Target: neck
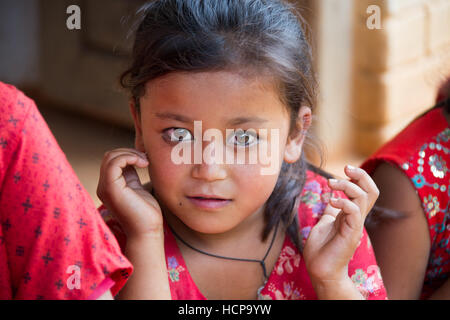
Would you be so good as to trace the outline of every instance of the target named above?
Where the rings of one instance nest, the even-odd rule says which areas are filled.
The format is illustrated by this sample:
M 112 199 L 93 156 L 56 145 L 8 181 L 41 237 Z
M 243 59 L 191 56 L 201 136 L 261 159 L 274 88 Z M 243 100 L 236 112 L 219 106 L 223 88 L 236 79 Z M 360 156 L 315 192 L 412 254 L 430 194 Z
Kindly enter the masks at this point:
M 198 232 L 190 228 L 186 225 L 174 214 L 166 207 L 161 205 L 164 217 L 173 230 L 186 242 L 199 249 L 216 253 L 216 254 L 233 255 L 233 252 L 229 252 L 231 248 L 233 251 L 237 248 L 245 249 L 245 246 L 242 246 L 243 243 L 253 243 L 257 244 L 262 242 L 261 237 L 264 226 L 264 205 L 258 209 L 244 220 L 233 228 L 222 233 L 209 234 Z M 270 242 L 270 235 L 263 243 Z

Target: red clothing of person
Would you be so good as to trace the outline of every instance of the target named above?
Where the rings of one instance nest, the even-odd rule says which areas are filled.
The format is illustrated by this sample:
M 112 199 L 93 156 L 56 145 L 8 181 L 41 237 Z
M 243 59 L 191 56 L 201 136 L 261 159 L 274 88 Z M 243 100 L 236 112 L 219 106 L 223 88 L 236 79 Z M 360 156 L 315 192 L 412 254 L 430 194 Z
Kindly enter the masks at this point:
M 266 283 L 258 295 L 258 299 L 289 299 L 293 300 L 304 299 L 317 299 L 308 275 L 302 255 L 287 234 L 280 255 Z M 358 247 L 349 265 L 349 275 L 362 294 L 368 299 L 386 299 L 386 293 L 369 239 L 365 229 Z M 307 180 L 300 198 L 300 203 L 298 212 L 300 229 L 304 244 L 311 229 L 319 220 L 332 194 L 325 178 L 307 170 Z M 204 300 L 204 296 L 198 289 L 190 275 L 174 236 L 169 227 L 165 224 L 165 253 L 172 299 Z M 101 206 L 100 211 L 115 234 L 121 246 L 125 246 L 126 239 L 118 223 L 105 208 Z M 346 198 L 342 192 L 332 192 L 336 196 Z
M 92 200 L 79 181 L 38 110 L 34 102 L 14 87 L 0 82 L 0 299 L 96 299 L 110 288 L 114 296 L 125 283 L 128 276 L 132 271 L 132 266 L 122 254 L 115 238 L 100 216 Z
M 436 108 L 414 121 L 367 160 L 361 167 L 371 174 L 381 162 L 387 162 L 399 168 L 410 180 L 419 197 L 428 222 L 431 243 L 430 254 L 421 295 L 422 300 L 427 298 L 448 279 L 450 272 L 450 217 L 449 213 L 450 175 L 448 171 L 450 144 L 450 129 L 444 115 L 444 108 Z

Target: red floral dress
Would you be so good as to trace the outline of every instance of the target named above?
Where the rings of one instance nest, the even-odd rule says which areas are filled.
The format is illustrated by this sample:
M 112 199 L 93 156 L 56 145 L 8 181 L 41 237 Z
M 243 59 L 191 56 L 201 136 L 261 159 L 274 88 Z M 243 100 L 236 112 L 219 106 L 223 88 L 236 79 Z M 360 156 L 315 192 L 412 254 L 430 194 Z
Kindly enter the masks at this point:
M 448 170 L 450 146 L 450 129 L 443 113 L 443 108 L 438 108 L 429 112 L 412 123 L 368 159 L 362 166 L 369 174 L 373 173 L 377 166 L 382 162 L 389 162 L 397 167 L 408 176 L 420 199 L 428 223 L 431 242 L 430 254 L 425 276 L 421 297 L 423 299 L 428 297 L 449 278 L 450 270 L 450 218 L 449 211 L 450 177 Z
M 100 216 L 86 190 L 83 188 L 33 101 L 12 86 L 0 82 L 0 299 L 96 299 L 110 288 L 114 296 L 125 283 L 133 267 L 122 254 L 115 238 Z
M 258 299 L 280 299 L 284 300 L 317 299 L 308 275 L 302 255 L 287 235 L 286 236 L 280 255 L 266 283 L 258 295 Z M 349 265 L 349 275 L 362 294 L 368 299 L 386 299 L 386 293 L 369 239 L 365 229 L 358 247 Z M 172 299 L 204 300 L 205 296 L 200 292 L 190 275 L 180 250 L 170 229 L 166 225 L 165 232 L 165 253 Z M 299 216 L 301 234 L 305 243 L 311 229 L 319 220 L 332 194 L 325 178 L 308 170 L 304 189 L 300 197 Z M 121 246 L 125 245 L 126 239 L 118 223 L 105 208 L 101 206 L 100 211 L 118 239 Z M 336 196 L 345 197 L 343 193 L 337 191 Z

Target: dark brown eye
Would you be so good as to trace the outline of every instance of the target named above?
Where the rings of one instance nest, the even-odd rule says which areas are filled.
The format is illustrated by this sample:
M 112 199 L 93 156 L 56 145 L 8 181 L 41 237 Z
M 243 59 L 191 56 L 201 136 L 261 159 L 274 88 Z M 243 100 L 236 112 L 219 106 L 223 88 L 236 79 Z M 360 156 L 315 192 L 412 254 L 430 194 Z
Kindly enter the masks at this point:
M 239 129 L 240 130 L 236 130 L 236 132 L 232 134 L 229 140 L 229 142 L 235 144 L 239 146 L 248 146 L 253 145 L 253 144 L 258 142 L 258 137 L 256 133 L 250 131 L 246 131 Z
M 170 128 L 164 132 L 165 134 L 166 140 L 167 140 L 171 142 L 180 142 L 193 140 L 193 138 L 189 130 L 182 128 Z

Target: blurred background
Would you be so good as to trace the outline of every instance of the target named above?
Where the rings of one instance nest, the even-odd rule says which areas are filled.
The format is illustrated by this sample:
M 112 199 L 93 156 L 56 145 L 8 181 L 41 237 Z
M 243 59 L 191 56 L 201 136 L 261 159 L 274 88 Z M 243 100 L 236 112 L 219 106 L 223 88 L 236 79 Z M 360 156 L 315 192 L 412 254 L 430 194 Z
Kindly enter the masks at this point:
M 344 164 L 359 165 L 365 158 L 397 133 L 414 118 L 434 104 L 438 88 L 450 74 L 450 0 L 295 0 L 310 27 L 316 67 L 319 81 L 319 97 L 313 131 L 322 142 L 325 155 L 323 167 L 330 172 L 342 177 Z M 127 95 L 119 90 L 118 78 L 129 62 L 132 37 L 127 36 L 134 21 L 136 11 L 146 0 L 0 0 L 0 81 L 13 84 L 34 99 L 79 178 L 96 203 L 100 203 L 95 193 L 100 164 L 105 152 L 118 147 L 133 147 L 134 134 L 128 108 Z M 69 30 L 66 25 L 69 15 L 66 8 L 77 4 L 81 13 L 81 29 Z M 319 164 L 320 158 L 312 154 L 311 161 Z M 143 181 L 149 178 L 140 170 Z

